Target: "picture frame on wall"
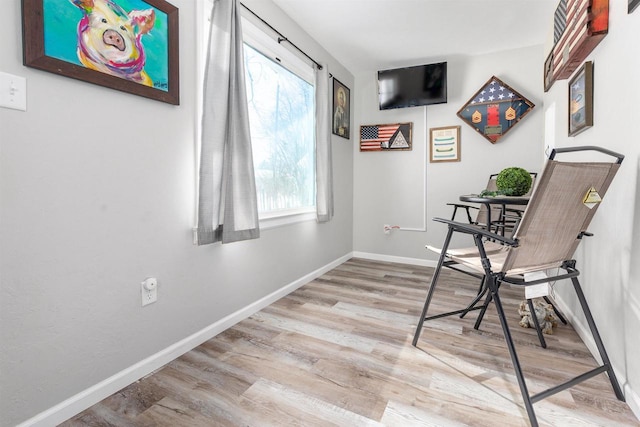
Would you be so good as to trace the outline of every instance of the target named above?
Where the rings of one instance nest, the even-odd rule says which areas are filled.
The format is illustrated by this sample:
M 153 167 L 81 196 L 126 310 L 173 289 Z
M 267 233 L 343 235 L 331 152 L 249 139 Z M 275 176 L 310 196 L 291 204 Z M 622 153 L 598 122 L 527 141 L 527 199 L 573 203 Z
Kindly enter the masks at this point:
M 560 0 L 557 8 L 552 19 L 554 35 L 554 42 L 545 62 L 544 71 L 544 92 L 548 91 L 556 81 L 569 79 L 577 69 L 580 64 L 584 61 L 598 44 L 607 36 L 609 29 L 609 8 L 610 0 Z M 631 2 L 639 0 L 628 0 Z
M 459 162 L 461 158 L 460 142 L 461 126 L 449 126 L 445 127 L 430 128 L 430 144 L 429 161 L 433 163 L 442 162 Z
M 333 78 L 333 100 L 332 133 L 346 139 L 350 139 L 350 89 L 335 78 Z
M 640 4 L 640 0 L 628 0 L 628 13 L 632 13 Z
M 412 151 L 412 122 L 404 123 L 384 124 L 364 125 L 360 126 L 360 152 L 368 152 Z
M 568 90 L 568 136 L 574 136 L 593 126 L 593 63 L 590 61 L 586 61 L 569 81 Z
M 61 2 L 56 0 L 22 0 L 23 49 L 23 62 L 26 66 L 179 106 L 179 45 L 178 8 L 163 0 L 78 0 Z M 91 19 L 94 14 L 100 14 L 101 19 Z
M 517 125 L 535 106 L 531 101 L 496 76 L 492 76 L 461 108 L 456 114 L 479 134 L 493 144 L 502 138 Z

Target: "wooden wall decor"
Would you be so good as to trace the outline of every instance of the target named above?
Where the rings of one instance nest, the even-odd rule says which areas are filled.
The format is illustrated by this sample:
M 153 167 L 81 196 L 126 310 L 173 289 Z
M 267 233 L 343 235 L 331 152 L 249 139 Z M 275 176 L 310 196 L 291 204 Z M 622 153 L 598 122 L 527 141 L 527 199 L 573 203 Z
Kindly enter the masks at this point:
M 370 125 L 364 125 L 360 126 L 360 152 L 385 151 L 412 150 L 412 121 L 405 123 L 388 124 Z
M 544 88 L 545 92 L 549 90 L 556 80 L 563 80 L 569 78 L 591 52 L 608 33 L 609 23 L 609 0 L 561 0 L 554 15 L 554 45 L 544 64 Z
M 457 113 L 459 117 L 490 142 L 495 143 L 501 138 L 534 108 L 534 104 L 514 89 L 493 75 L 465 104 Z

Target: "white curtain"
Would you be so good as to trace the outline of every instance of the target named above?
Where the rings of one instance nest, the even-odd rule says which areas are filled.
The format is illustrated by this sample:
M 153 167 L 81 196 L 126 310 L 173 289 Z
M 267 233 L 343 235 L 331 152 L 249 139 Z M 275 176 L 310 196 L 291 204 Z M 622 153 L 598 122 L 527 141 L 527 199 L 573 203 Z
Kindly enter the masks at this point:
M 213 7 L 204 85 L 204 92 L 200 165 L 198 221 L 198 245 L 218 242 L 227 243 L 259 237 L 259 225 L 245 82 L 241 20 L 238 0 L 215 0 Z
M 332 156 L 331 143 L 330 103 L 329 84 L 330 79 L 328 69 L 325 64 L 321 70 L 316 67 L 315 73 L 316 107 L 316 198 L 317 222 L 329 222 L 334 215 Z

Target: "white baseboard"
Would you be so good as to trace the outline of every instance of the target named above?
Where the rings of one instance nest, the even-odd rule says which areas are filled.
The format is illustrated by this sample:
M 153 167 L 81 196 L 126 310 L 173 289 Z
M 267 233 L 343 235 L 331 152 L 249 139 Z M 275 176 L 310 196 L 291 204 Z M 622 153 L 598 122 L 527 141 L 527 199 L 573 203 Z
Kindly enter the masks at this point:
M 351 252 L 264 297 L 182 340 L 110 377 L 21 423 L 16 427 L 46 427 L 58 425 L 123 388 L 160 368 L 180 356 L 262 309 L 348 260 L 353 257 Z
M 625 399 L 630 408 L 638 420 L 640 420 L 640 396 L 634 392 L 634 390 L 629 387 L 628 383 L 625 383 L 624 388 Z
M 378 261 L 391 262 L 432 267 L 436 268 L 437 261 L 422 259 L 410 258 L 379 254 L 370 253 L 362 252 L 353 252 L 353 257 L 361 258 Z

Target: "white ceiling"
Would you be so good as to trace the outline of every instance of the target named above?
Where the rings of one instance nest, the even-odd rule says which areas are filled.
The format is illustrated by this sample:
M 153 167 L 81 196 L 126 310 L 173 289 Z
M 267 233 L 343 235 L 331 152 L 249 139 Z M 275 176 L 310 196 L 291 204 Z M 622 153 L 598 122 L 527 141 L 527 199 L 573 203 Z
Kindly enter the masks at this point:
M 553 15 L 559 0 L 273 0 L 280 8 L 303 28 L 341 63 L 351 71 L 383 69 L 445 59 L 460 55 L 476 55 L 545 43 L 552 27 Z

